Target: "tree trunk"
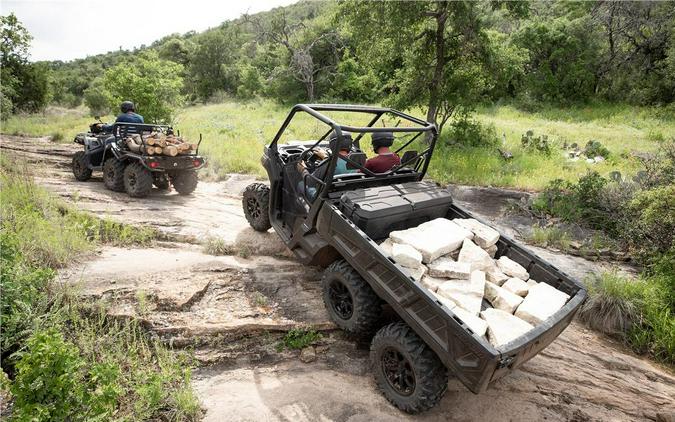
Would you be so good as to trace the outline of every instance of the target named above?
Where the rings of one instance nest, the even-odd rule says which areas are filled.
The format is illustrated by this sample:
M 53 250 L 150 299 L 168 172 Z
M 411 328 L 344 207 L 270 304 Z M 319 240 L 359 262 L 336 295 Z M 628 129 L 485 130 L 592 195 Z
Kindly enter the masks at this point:
M 444 68 L 446 64 L 445 51 L 445 29 L 448 16 L 447 11 L 447 2 L 438 2 L 434 16 L 436 21 L 435 42 L 435 63 L 433 76 L 429 86 L 429 100 L 427 116 L 427 121 L 436 125 L 437 123 L 439 108 L 439 87 L 442 82 Z M 431 137 L 427 134 L 426 141 L 431 142 Z

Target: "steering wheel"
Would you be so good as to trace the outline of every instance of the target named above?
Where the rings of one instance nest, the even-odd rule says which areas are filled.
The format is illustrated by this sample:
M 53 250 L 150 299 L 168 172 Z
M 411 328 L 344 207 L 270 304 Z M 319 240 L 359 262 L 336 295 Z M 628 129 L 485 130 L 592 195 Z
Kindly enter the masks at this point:
M 304 162 L 309 172 L 311 173 L 323 159 L 319 156 L 313 148 L 308 148 L 301 153 L 299 160 Z M 330 152 L 326 151 L 329 156 L 325 158 L 330 158 Z

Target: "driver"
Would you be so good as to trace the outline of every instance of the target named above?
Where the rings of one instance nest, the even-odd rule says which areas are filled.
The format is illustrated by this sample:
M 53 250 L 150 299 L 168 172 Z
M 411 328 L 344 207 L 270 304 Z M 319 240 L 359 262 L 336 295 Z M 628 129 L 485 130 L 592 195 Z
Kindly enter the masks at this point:
M 396 153 L 391 151 L 390 148 L 393 145 L 394 137 L 392 132 L 377 132 L 371 134 L 371 141 L 373 149 L 377 156 L 368 159 L 365 164 L 365 168 L 375 173 L 385 173 L 401 163 L 400 157 Z
M 135 106 L 133 102 L 129 101 L 123 101 L 120 106 L 121 114 L 116 117 L 115 123 L 129 123 L 144 124 L 144 117 L 136 113 L 135 112 Z M 113 125 L 105 125 L 101 125 L 103 131 L 107 132 L 111 132 Z
M 338 140 L 336 132 L 334 130 L 329 137 L 329 144 L 331 151 L 337 151 L 340 156 L 346 157 L 351 151 L 353 141 L 350 132 L 342 132 L 343 137 L 338 146 Z M 320 147 L 315 149 L 315 155 L 319 157 L 322 161 L 317 164 L 311 175 L 316 178 L 322 180 L 324 179 L 328 166 L 328 154 L 326 150 Z M 350 173 L 355 173 L 357 169 L 348 169 L 346 160 L 338 159 L 335 167 L 334 176 Z M 297 168 L 302 178 L 298 186 L 300 192 L 304 192 L 304 184 L 305 176 L 310 174 L 307 168 L 307 164 L 302 160 L 297 163 Z M 316 195 L 316 188 L 308 185 L 307 192 L 309 199 L 313 199 Z

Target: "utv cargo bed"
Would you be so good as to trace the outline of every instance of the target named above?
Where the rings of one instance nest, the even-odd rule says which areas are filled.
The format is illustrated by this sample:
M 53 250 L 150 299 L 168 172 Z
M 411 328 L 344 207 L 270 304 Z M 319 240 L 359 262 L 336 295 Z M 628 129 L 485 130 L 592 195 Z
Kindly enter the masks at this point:
M 506 255 L 527 269 L 532 279 L 546 283 L 568 294 L 570 298 L 564 307 L 547 320 L 516 340 L 496 348 L 483 337 L 477 335 L 421 285 L 408 276 L 407 270 L 385 255 L 377 241 L 385 239 L 391 231 L 408 228 L 438 217 L 452 218 L 476 218 L 453 203 L 448 192 L 428 182 L 412 182 L 403 184 L 361 189 L 347 192 L 324 203 L 318 215 L 317 229 L 322 239 L 326 239 L 361 275 L 379 296 L 387 302 L 417 333 L 435 352 L 457 378 L 474 393 L 485 391 L 489 384 L 521 365 L 551 343 L 571 322 L 587 294 L 583 287 L 564 273 L 518 245 L 511 239 L 501 234 L 496 257 Z M 414 206 L 407 199 L 415 195 Z

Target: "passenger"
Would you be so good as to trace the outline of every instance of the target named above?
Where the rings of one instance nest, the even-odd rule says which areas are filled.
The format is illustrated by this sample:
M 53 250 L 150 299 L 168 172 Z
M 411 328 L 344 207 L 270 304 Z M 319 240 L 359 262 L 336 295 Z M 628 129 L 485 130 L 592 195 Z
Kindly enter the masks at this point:
M 375 173 L 385 173 L 401 163 L 400 157 L 389 149 L 393 145 L 394 137 L 392 132 L 376 132 L 371 135 L 373 151 L 378 154 L 378 155 L 367 160 L 365 164 L 365 168 Z

